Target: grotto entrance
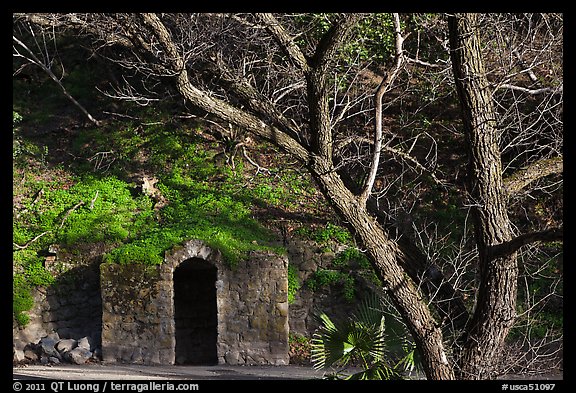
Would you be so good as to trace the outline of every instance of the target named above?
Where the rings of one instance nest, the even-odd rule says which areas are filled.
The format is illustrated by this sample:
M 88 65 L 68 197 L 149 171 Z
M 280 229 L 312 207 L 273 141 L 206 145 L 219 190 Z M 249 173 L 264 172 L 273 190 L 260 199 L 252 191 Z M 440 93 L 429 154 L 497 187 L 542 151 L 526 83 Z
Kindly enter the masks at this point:
M 102 299 L 102 352 L 104 361 L 155 365 L 160 364 L 212 364 L 249 365 L 260 364 L 285 365 L 289 362 L 288 331 L 288 302 L 287 257 L 267 251 L 254 251 L 232 266 L 225 261 L 220 252 L 207 246 L 203 241 L 192 239 L 175 246 L 165 253 L 164 264 L 152 265 L 139 263 L 123 264 L 102 263 L 100 280 Z
M 175 334 L 175 364 L 218 364 L 217 347 L 217 310 L 216 291 L 217 269 L 212 263 L 200 258 L 190 258 L 183 262 L 175 269 L 173 278 L 174 286 L 174 312 Z

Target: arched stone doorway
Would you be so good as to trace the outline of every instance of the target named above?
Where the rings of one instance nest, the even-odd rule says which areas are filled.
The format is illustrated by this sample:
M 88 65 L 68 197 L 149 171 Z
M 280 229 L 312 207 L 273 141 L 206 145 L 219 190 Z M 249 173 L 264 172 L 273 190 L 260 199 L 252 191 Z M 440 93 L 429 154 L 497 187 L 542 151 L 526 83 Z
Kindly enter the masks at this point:
M 288 364 L 288 302 L 287 257 L 264 251 L 253 252 L 233 266 L 225 262 L 221 253 L 199 240 L 191 239 L 167 251 L 162 265 L 129 264 L 123 265 L 101 264 L 102 318 L 102 343 L 103 359 L 107 362 L 119 362 L 151 364 Z
M 218 328 L 216 283 L 217 277 L 217 269 L 211 262 L 198 258 L 191 258 L 181 263 L 174 271 L 174 311 L 175 333 L 175 364 L 218 364 L 217 347 Z

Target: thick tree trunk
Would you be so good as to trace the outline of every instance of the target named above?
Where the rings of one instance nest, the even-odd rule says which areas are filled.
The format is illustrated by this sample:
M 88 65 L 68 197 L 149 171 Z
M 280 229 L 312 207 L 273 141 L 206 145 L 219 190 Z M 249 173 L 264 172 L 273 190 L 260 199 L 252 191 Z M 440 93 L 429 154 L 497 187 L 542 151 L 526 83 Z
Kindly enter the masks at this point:
M 457 14 L 449 18 L 449 28 L 452 64 L 458 94 L 461 102 L 464 128 L 469 147 L 468 194 L 474 217 L 475 235 L 479 256 L 479 265 L 480 281 L 474 314 L 468 324 L 459 361 L 459 377 L 463 379 L 485 379 L 492 378 L 495 364 L 499 357 L 506 337 L 515 320 L 515 311 L 518 270 L 515 253 L 496 258 L 491 252 L 492 248 L 512 239 L 511 227 L 506 208 L 506 192 L 503 184 L 500 152 L 498 144 L 498 132 L 496 128 L 496 120 L 488 81 L 485 74 L 478 35 L 478 14 Z
M 358 198 L 346 187 L 329 162 L 316 158 L 309 168 L 326 197 L 356 236 L 358 240 L 367 251 L 367 255 L 373 264 L 375 270 L 384 284 L 384 288 L 400 313 L 412 335 L 421 354 L 424 371 L 429 380 L 447 380 L 454 379 L 453 367 L 449 361 L 445 350 L 442 332 L 431 313 L 425 300 L 410 278 L 403 270 L 397 261 L 402 253 L 397 244 L 387 237 L 384 229 L 370 213 L 358 202 Z
M 319 68 L 324 66 L 326 54 L 333 50 L 343 39 L 345 32 L 337 28 L 329 30 L 333 33 L 323 42 L 324 52 L 318 51 L 314 57 L 313 66 L 307 79 L 308 83 L 316 86 L 309 86 L 310 98 L 314 102 L 310 104 L 312 133 L 315 137 L 311 152 L 283 131 L 263 121 L 251 114 L 235 107 L 198 89 L 190 83 L 183 61 L 171 39 L 170 34 L 155 14 L 142 14 L 141 17 L 146 26 L 152 29 L 167 54 L 166 65 L 175 72 L 176 85 L 180 93 L 186 100 L 202 109 L 270 141 L 291 154 L 307 165 L 310 172 L 317 181 L 327 199 L 350 227 L 367 251 L 367 255 L 386 287 L 387 292 L 405 321 L 420 351 L 424 370 L 428 378 L 436 380 L 454 379 L 454 373 L 445 351 L 442 332 L 433 317 L 424 298 L 412 281 L 399 264 L 401 252 L 396 243 L 387 237 L 384 229 L 368 211 L 365 204 L 360 203 L 359 198 L 348 189 L 336 172 L 331 157 L 331 127 L 325 123 L 329 109 L 325 97 L 326 91 Z M 341 26 L 351 28 L 350 20 L 344 20 Z

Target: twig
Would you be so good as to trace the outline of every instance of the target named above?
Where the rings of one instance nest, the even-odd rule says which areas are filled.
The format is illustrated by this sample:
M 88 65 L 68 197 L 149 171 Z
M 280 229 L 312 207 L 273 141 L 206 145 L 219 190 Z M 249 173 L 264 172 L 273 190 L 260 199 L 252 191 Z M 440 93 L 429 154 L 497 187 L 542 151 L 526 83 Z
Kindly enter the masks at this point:
M 245 148 L 245 146 L 242 146 L 242 151 L 243 155 L 248 161 L 251 164 L 257 168 L 256 175 L 261 171 L 269 174 L 272 172 L 267 168 L 263 167 L 258 164 L 249 157 Z
M 32 243 L 37 240 L 41 237 L 50 232 L 51 231 L 46 231 L 38 235 L 26 243 L 25 245 L 21 246 L 13 242 L 13 246 L 16 247 L 17 250 L 21 250 L 26 248 Z
M 84 113 L 89 120 L 97 126 L 101 123 L 93 117 L 75 98 L 71 96 L 60 80 L 56 76 L 51 69 L 44 64 L 38 58 L 25 44 L 14 36 L 13 37 L 13 41 L 17 43 L 21 47 L 31 56 L 29 57 L 25 56 L 20 53 L 12 55 L 16 57 L 21 57 L 40 67 L 44 72 L 46 72 L 55 83 L 58 84 L 65 96 L 77 107 Z
M 90 204 L 90 209 L 91 211 L 94 207 L 94 204 L 98 196 L 99 192 L 98 190 L 97 190 L 95 195 Z
M 63 218 L 61 223 L 59 227 L 59 230 L 63 226 L 65 221 L 71 213 L 79 207 L 83 205 L 84 205 L 84 201 L 80 201 L 73 207 L 67 211 Z
M 543 88 L 535 89 L 531 89 L 523 87 L 505 83 L 497 85 L 496 90 L 503 89 L 507 89 L 519 91 L 531 95 L 536 95 L 548 93 L 561 94 L 563 91 L 563 84 L 558 88 L 547 87 Z
M 109 150 L 111 151 L 99 152 L 95 154 L 90 158 L 87 160 L 90 162 L 94 161 L 94 171 L 100 170 L 100 169 L 104 168 L 103 170 L 104 172 L 108 170 L 113 162 L 117 159 L 113 155 L 112 158 L 108 159 L 108 156 L 114 154 L 114 150 Z M 104 160 L 108 161 L 104 164 Z
M 32 205 L 36 204 L 39 200 L 40 199 L 44 192 L 44 188 L 40 189 L 36 195 L 36 196 L 33 202 L 32 201 Z

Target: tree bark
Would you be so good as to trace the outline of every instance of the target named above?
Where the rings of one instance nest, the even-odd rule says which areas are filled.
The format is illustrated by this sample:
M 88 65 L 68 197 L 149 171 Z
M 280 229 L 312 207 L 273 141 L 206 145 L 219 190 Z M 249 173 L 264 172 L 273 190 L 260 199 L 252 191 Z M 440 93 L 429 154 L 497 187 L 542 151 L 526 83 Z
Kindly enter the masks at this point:
M 311 113 L 310 127 L 315 138 L 311 150 L 306 149 L 288 134 L 250 114 L 223 101 L 210 96 L 197 88 L 190 82 L 184 64 L 166 28 L 155 14 L 142 14 L 142 19 L 146 26 L 152 30 L 162 47 L 170 64 L 165 64 L 174 72 L 180 94 L 191 103 L 200 108 L 272 142 L 304 163 L 319 185 L 327 199 L 355 234 L 360 242 L 367 250 L 367 255 L 385 285 L 386 289 L 412 334 L 421 353 L 424 371 L 429 379 L 454 379 L 454 373 L 444 348 L 443 336 L 423 297 L 409 276 L 405 274 L 398 262 L 398 257 L 401 253 L 396 243 L 388 238 L 383 228 L 354 194 L 345 185 L 336 172 L 332 160 L 331 131 L 325 86 L 328 55 L 334 52 L 351 28 L 354 18 L 344 18 L 339 25 L 329 30 L 326 38 L 322 40 L 313 58 L 311 68 L 306 78 L 308 85 L 308 101 Z
M 456 14 L 448 18 L 452 66 L 457 90 L 461 102 L 464 130 L 467 141 L 469 161 L 468 172 L 468 197 L 473 213 L 475 236 L 479 257 L 479 286 L 474 313 L 462 338 L 463 347 L 460 354 L 458 375 L 462 379 L 489 379 L 493 377 L 494 366 L 501 353 L 505 339 L 515 319 L 518 270 L 515 252 L 496 258 L 490 251 L 492 247 L 511 241 L 512 236 L 511 225 L 507 213 L 507 194 L 503 184 L 501 159 L 496 128 L 496 114 L 492 102 L 492 96 L 484 68 L 478 34 L 478 14 Z
M 310 172 L 315 178 L 326 198 L 333 206 L 335 210 L 349 226 L 361 245 L 365 248 L 368 259 L 372 262 L 376 272 L 383 283 L 385 290 L 401 315 L 414 339 L 422 358 L 422 365 L 427 378 L 431 380 L 449 380 L 454 379 L 453 367 L 449 361 L 446 353 L 442 331 L 432 315 L 424 298 L 411 279 L 403 270 L 399 263 L 403 253 L 396 243 L 387 236 L 385 230 L 371 214 L 360 204 L 358 199 L 344 184 L 328 160 L 317 157 L 309 167 Z

